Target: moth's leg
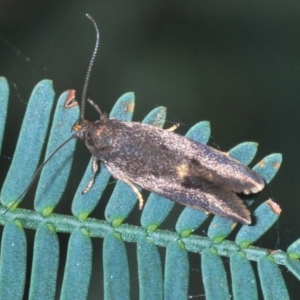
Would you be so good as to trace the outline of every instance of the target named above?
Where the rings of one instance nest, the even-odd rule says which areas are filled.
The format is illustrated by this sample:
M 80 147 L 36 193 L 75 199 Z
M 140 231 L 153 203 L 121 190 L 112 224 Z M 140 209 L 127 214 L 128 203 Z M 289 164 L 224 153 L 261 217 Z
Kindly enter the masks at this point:
M 139 202 L 139 209 L 141 210 L 143 208 L 144 200 L 141 194 L 134 184 L 132 182 L 125 178 L 122 178 L 122 181 L 129 185 L 133 190 L 136 194 L 138 198 Z
M 93 185 L 95 180 L 95 176 L 98 170 L 98 162 L 96 157 L 94 156 L 92 156 L 92 177 L 87 186 L 81 193 L 81 194 L 85 194 L 86 193 L 90 190 Z
M 95 104 L 93 100 L 89 99 L 87 99 L 90 104 L 95 108 L 97 112 L 101 115 L 103 114 L 100 109 L 98 105 L 96 103 Z
M 167 131 L 171 131 L 171 132 L 176 130 L 180 125 L 181 124 L 177 123 L 175 124 L 169 128 L 165 129 Z

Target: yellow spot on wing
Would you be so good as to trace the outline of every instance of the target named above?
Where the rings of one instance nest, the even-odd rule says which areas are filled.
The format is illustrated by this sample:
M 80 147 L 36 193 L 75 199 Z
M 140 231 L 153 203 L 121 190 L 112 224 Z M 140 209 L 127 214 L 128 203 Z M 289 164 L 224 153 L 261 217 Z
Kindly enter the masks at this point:
M 181 165 L 175 166 L 175 168 L 179 177 L 182 178 L 184 178 L 191 175 L 189 166 L 187 164 L 183 164 Z

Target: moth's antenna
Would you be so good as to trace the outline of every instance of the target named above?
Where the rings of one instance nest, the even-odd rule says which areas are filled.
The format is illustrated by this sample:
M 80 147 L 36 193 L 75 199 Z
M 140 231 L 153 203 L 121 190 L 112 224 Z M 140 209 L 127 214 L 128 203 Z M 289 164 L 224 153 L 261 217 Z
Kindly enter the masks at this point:
M 83 123 L 84 119 L 85 121 L 84 116 L 86 94 L 90 77 L 91 75 L 92 68 L 96 57 L 99 45 L 100 37 L 100 33 L 97 25 L 94 19 L 88 14 L 85 15 L 91 20 L 94 25 L 96 32 L 96 42 L 93 54 L 92 55 L 87 71 L 85 79 L 82 93 L 81 106 L 81 113 L 80 118 Z M 28 185 L 25 189 L 12 204 L 8 207 L 4 213 L 4 214 L 12 208 L 18 201 L 20 199 L 24 196 L 31 187 L 37 178 L 40 174 L 43 168 L 55 154 L 72 139 L 78 137 L 74 134 L 60 145 L 57 149 L 55 149 L 53 153 L 39 166 L 32 179 Z
M 81 104 L 81 121 L 83 121 L 85 120 L 84 115 L 85 110 L 86 94 L 89 81 L 91 74 L 92 69 L 97 53 L 99 45 L 100 37 L 100 33 L 97 25 L 94 19 L 88 14 L 85 15 L 92 21 L 96 31 L 96 42 L 93 54 L 92 55 L 87 71 L 85 79 L 82 93 Z
M 23 195 L 27 193 L 27 192 L 31 187 L 37 178 L 40 174 L 43 168 L 56 153 L 71 140 L 74 138 L 76 138 L 76 135 L 75 134 L 70 137 L 54 150 L 48 158 L 39 166 L 34 175 L 32 179 L 28 185 L 25 189 L 11 205 L 5 210 L 4 215 L 8 211 L 17 203 L 19 199 L 23 197 Z

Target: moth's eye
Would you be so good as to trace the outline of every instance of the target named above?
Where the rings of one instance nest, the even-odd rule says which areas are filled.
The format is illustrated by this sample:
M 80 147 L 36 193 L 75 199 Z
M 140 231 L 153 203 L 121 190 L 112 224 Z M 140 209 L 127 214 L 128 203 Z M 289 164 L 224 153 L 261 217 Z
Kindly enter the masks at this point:
M 81 130 L 82 126 L 83 125 L 79 125 L 81 124 L 77 122 L 73 125 L 72 130 L 73 130 L 77 132 Z

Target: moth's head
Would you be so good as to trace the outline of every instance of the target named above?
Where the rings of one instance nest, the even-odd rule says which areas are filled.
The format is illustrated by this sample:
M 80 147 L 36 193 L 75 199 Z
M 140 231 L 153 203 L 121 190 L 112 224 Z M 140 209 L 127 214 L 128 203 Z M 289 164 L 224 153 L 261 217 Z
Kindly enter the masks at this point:
M 89 129 L 91 121 L 83 120 L 82 122 L 81 118 L 80 120 L 77 120 L 76 123 L 72 126 L 72 130 L 75 131 L 76 136 L 80 139 L 82 140 L 86 140 L 85 139 L 86 134 Z

